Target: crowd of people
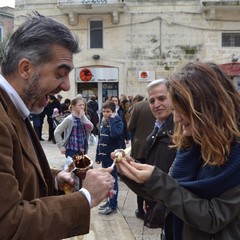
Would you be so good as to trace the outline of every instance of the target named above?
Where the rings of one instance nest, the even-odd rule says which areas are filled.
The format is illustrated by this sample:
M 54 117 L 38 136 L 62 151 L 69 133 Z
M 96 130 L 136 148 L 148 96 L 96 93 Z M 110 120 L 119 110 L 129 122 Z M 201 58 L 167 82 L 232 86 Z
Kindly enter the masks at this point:
M 146 88 L 146 98 L 141 95 L 137 95 L 131 98 L 123 94 L 119 98 L 116 96 L 109 96 L 100 109 L 96 95 L 92 95 L 87 103 L 80 95 L 76 96 L 73 100 L 67 99 L 61 104 L 62 98 L 58 101 L 60 95 L 54 97 L 54 101 L 49 101 L 45 109 L 52 109 L 53 113 L 51 116 L 54 120 L 54 109 L 58 109 L 59 114 L 64 116 L 54 129 L 54 140 L 62 153 L 67 157 L 72 156 L 80 151 L 87 153 L 88 151 L 89 138 L 92 133 L 97 137 L 98 141 L 96 145 L 96 154 L 95 161 L 104 168 L 110 167 L 112 163 L 111 154 L 115 149 L 125 149 L 130 142 L 131 149 L 130 156 L 137 162 L 154 166 L 168 174 L 176 155 L 176 150 L 173 140 L 174 129 L 173 110 L 167 95 L 169 91 L 167 87 L 168 80 L 164 79 L 160 79 L 152 82 Z M 136 217 L 142 219 L 144 225 L 150 228 L 163 228 L 173 224 L 172 219 L 165 222 L 166 210 L 166 205 L 161 201 L 157 201 L 136 192 L 137 196 L 137 208 L 135 212 Z M 118 186 L 118 179 L 117 168 L 116 165 L 111 173 L 115 180 L 114 187 L 114 195 L 99 207 L 99 214 L 109 215 L 115 212 L 117 208 Z M 52 108 L 48 106 L 53 104 L 53 102 L 58 102 L 59 108 L 56 104 Z M 78 111 L 76 113 L 76 107 L 79 103 Z
M 162 240 L 203 240 L 207 239 L 232 240 L 240 235 L 240 202 L 238 194 L 240 187 L 240 95 L 231 81 L 216 63 L 190 62 L 166 79 L 160 79 L 150 82 L 146 89 L 146 97 L 139 95 L 133 97 L 119 96 L 108 96 L 100 110 L 96 95 L 92 95 L 87 103 L 80 94 L 71 100 L 67 98 L 63 101 L 60 91 L 69 91 L 69 73 L 73 68 L 73 55 L 79 51 L 78 41 L 68 28 L 54 20 L 36 13 L 28 18 L 11 37 L 6 47 L 1 65 L 0 88 L 0 126 L 1 130 L 0 147 L 0 179 L 3 183 L 0 193 L 0 226 L 7 231 L 0 231 L 0 239 L 59 239 L 88 233 L 90 224 L 90 209 L 98 205 L 107 199 L 105 203 L 99 206 L 99 214 L 109 215 L 115 212 L 118 206 L 118 176 L 137 194 L 136 217 L 142 219 L 144 225 L 150 228 L 162 228 Z M 48 123 L 48 141 L 52 141 L 67 158 L 79 153 L 87 154 L 90 135 L 97 137 L 95 161 L 103 168 L 89 169 L 81 186 L 70 194 L 64 194 L 64 185 L 73 186 L 74 182 L 71 173 L 65 170 L 50 169 L 45 154 L 39 141 L 43 141 L 42 131 L 45 115 Z M 129 143 L 132 151 L 122 154 L 120 160 L 113 164 L 116 159 L 117 149 L 126 149 Z
M 71 108 L 73 104 L 71 99 L 67 98 L 63 101 L 63 97 L 59 94 L 55 95 L 48 95 L 48 103 L 42 112 L 38 114 L 34 113 L 31 113 L 30 118 L 33 124 L 35 130 L 40 141 L 44 141 L 42 134 L 44 122 L 44 119 L 46 119 L 48 124 L 48 141 L 52 141 L 55 145 L 56 143 L 54 132 L 56 128 L 66 117 L 72 113 Z M 132 110 L 134 106 L 138 101 L 143 101 L 144 97 L 140 95 L 136 95 L 133 99 L 130 95 L 128 98 L 123 94 L 121 94 L 121 99 L 116 96 L 109 96 L 105 102 L 112 101 L 116 106 L 116 113 L 121 117 L 124 124 L 124 137 L 122 143 L 122 148 L 126 148 L 126 144 L 128 144 L 131 139 L 127 124 L 129 120 Z M 93 125 L 93 129 L 91 129 L 91 133 L 95 136 L 99 136 L 99 130 L 100 124 L 102 117 L 102 109 L 99 109 L 99 103 L 96 95 L 91 95 L 88 101 L 79 94 L 77 96 L 81 98 L 83 102 L 84 106 L 84 111 L 87 117 Z

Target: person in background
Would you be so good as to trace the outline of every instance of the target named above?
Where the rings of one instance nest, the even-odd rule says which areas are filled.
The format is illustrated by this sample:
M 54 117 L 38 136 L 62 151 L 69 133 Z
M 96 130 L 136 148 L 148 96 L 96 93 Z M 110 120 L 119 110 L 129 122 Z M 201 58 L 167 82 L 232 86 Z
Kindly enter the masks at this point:
M 41 141 L 45 141 L 44 140 L 42 137 L 42 129 L 44 121 L 45 114 L 44 109 L 42 112 L 38 114 L 32 113 L 31 112 L 29 119 L 33 122 L 33 126 L 35 131 L 37 135 L 39 140 Z
M 124 114 L 125 119 L 127 123 L 128 123 L 130 116 L 130 114 L 131 104 L 126 95 L 122 94 L 121 93 L 120 100 L 120 104 L 118 104 L 122 107 Z
M 48 103 L 44 110 L 47 116 L 47 121 L 49 126 L 48 130 L 49 138 L 48 136 L 48 141 L 52 141 L 55 145 L 56 143 L 56 141 L 54 137 L 54 131 L 55 127 L 54 126 L 53 115 L 53 111 L 56 107 L 60 113 L 61 104 L 60 103 L 56 98 L 54 95 L 49 95 L 48 98 Z
M 109 100 L 115 104 L 116 108 L 116 112 L 118 116 L 120 116 L 124 124 L 124 131 L 121 137 L 122 141 L 122 146 L 120 147 L 124 149 L 126 148 L 126 144 L 128 144 L 131 137 L 130 138 L 130 134 L 127 127 L 127 123 L 125 117 L 123 108 L 121 107 L 119 98 L 116 96 L 111 96 Z
M 58 108 L 54 108 L 53 111 L 53 113 L 52 118 L 57 117 L 60 115 Z
M 133 101 L 133 96 L 128 96 L 128 99 L 132 107 Z
M 67 98 L 66 98 L 62 104 L 61 105 L 61 111 L 60 111 L 64 116 L 68 116 L 71 112 L 70 113 L 70 108 L 71 100 Z
M 133 109 L 136 103 L 140 102 L 144 100 L 144 96 L 140 95 L 136 95 L 132 100 L 132 102 L 131 106 L 129 110 L 130 116 L 131 114 Z
M 153 130 L 147 138 L 146 143 L 146 159 L 145 163 L 155 166 L 162 170 L 163 172 L 168 173 L 171 166 L 175 158 L 176 154 L 176 149 L 171 147 L 173 144 L 171 135 L 172 136 L 174 132 L 174 125 L 172 111 L 167 94 L 166 79 L 159 79 L 154 81 L 153 81 L 147 86 L 148 100 L 150 108 L 156 120 Z M 146 212 L 145 216 L 144 225 L 150 228 L 163 228 L 167 223 L 172 227 L 172 222 L 165 222 L 165 212 L 166 208 L 164 202 L 158 202 L 145 199 L 145 206 Z
M 54 131 L 57 126 L 58 125 L 60 124 L 61 120 L 61 116 L 59 112 L 58 108 L 54 108 L 53 111 L 52 120 L 53 118 L 53 123 Z
M 111 152 L 122 147 L 122 142 L 120 137 L 123 134 L 124 126 L 122 119 L 116 113 L 116 105 L 112 102 L 107 102 L 103 104 L 102 109 L 103 118 L 102 119 L 99 132 L 99 141 L 97 146 L 96 157 L 96 163 L 100 164 L 101 162 L 103 168 L 109 168 L 112 164 L 111 156 Z M 114 187 L 114 194 L 108 198 L 107 202 L 99 207 L 99 214 L 108 215 L 116 212 L 118 203 L 117 198 L 118 200 L 118 179 L 116 166 L 114 166 L 112 173 L 111 173 L 115 180 Z
M 122 101 L 128 101 L 127 96 L 125 94 L 121 94 L 120 97 L 120 103 L 122 103 Z
M 89 135 L 93 128 L 93 125 L 86 115 L 86 104 L 82 97 L 75 97 L 71 102 L 70 108 L 71 110 L 71 114 L 65 118 L 63 120 L 55 129 L 54 134 L 56 141 L 57 147 L 60 149 L 61 153 L 66 155 L 66 157 L 75 155 L 81 152 L 85 154 L 88 152 L 88 143 Z M 63 134 L 64 138 L 62 138 L 62 132 Z
M 145 163 L 147 154 L 146 147 L 146 141 L 147 137 L 151 132 L 153 129 L 156 119 L 152 113 L 149 104 L 148 100 L 144 100 L 134 105 L 131 116 L 128 123 L 128 129 L 131 135 L 131 153 L 130 155 L 135 159 L 141 163 Z M 143 204 L 144 200 L 144 198 L 140 196 L 137 196 L 137 208 L 135 211 L 136 218 L 137 217 L 143 220 L 145 215 Z
M 59 95 L 58 93 L 56 99 L 59 101 L 60 105 L 63 98 L 60 94 Z
M 219 67 L 212 63 L 190 62 L 169 78 L 167 86 L 169 100 L 172 107 L 175 125 L 173 140 L 177 153 L 169 175 L 154 166 L 135 163 L 127 156 L 128 161 L 123 160 L 118 164 L 118 168 L 122 175 L 125 182 L 134 190 L 157 201 L 162 201 L 166 204 L 168 212 L 167 218 L 172 218 L 173 226 L 165 225 L 171 229 L 165 228 L 165 239 L 188 239 L 203 240 L 207 239 L 234 240 L 240 233 L 240 206 L 239 202 L 240 186 L 239 172 L 240 168 L 240 113 L 239 109 L 240 103 L 240 96 L 235 87 Z
M 11 36 L 6 45 L 1 63 L 0 88 L 0 157 L 1 161 L 0 174 L 1 189 L 0 194 L 0 239 L 63 239 L 88 233 L 90 224 L 90 209 L 99 204 L 113 187 L 113 179 L 110 173 L 113 169 L 92 169 L 88 171 L 81 190 L 64 196 L 63 188 L 65 184 L 73 185 L 73 180 L 69 172 L 50 168 L 41 144 L 28 118 L 30 112 L 38 114 L 43 111 L 48 102 L 47 96 L 61 91 L 68 91 L 70 87 L 69 74 L 73 67 L 73 54 L 79 52 L 79 46 L 76 38 L 67 27 L 51 18 L 43 16 L 36 12 L 34 16 L 28 16 L 25 21 Z
M 91 109 L 92 111 L 91 122 L 93 123 L 94 127 L 92 132 L 94 135 L 94 136 L 98 135 L 98 128 L 97 126 L 99 122 L 99 118 L 98 114 L 99 106 L 97 100 L 96 95 L 92 95 L 90 99 L 87 104 L 88 109 Z
M 132 103 L 133 105 L 136 104 L 136 103 L 144 100 L 144 96 L 138 94 L 135 96 L 134 97 L 132 100 Z
M 103 100 L 103 102 L 111 101 L 111 96 L 105 96 Z

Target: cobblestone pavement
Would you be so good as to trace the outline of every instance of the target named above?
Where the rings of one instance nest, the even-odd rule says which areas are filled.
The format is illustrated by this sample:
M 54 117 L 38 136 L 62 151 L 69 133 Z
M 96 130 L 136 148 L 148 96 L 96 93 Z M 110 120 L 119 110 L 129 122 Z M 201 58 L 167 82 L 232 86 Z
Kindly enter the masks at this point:
M 137 206 L 136 196 L 123 182 L 119 181 L 118 212 L 107 216 L 99 215 L 96 207 L 91 210 L 91 222 L 90 233 L 84 236 L 77 237 L 70 239 L 73 240 L 81 239 L 88 240 L 130 240 L 134 239 L 139 240 L 161 240 L 160 233 L 161 229 L 150 229 L 143 226 L 143 221 L 135 217 L 135 210 Z M 50 166 L 54 168 L 60 168 L 65 162 L 65 157 L 60 152 L 56 145 L 51 142 L 46 141 L 47 136 L 43 135 L 44 141 L 41 142 L 44 150 L 47 156 Z M 95 156 L 96 145 L 90 146 L 88 155 L 94 160 Z M 94 163 L 94 167 L 100 167 L 100 166 Z

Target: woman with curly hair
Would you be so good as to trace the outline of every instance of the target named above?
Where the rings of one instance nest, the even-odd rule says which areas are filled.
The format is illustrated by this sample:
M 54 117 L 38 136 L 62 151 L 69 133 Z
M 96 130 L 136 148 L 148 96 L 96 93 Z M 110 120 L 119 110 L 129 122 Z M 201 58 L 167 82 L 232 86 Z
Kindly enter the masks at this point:
M 171 228 L 165 229 L 164 239 L 185 240 L 204 240 L 208 239 L 227 240 L 236 239 L 240 234 L 240 179 L 239 175 L 240 169 L 240 96 L 231 82 L 218 66 L 212 63 L 205 63 L 195 62 L 186 64 L 179 72 L 170 77 L 167 85 L 169 98 L 174 116 L 175 130 L 173 137 L 174 145 L 177 149 L 177 154 L 169 175 L 154 166 L 135 163 L 130 157 L 126 156 L 127 161 L 122 161 L 117 164 L 119 171 L 123 176 L 124 181 L 136 192 L 157 201 L 162 201 L 166 204 L 168 212 L 166 220 L 173 223 L 165 225 Z

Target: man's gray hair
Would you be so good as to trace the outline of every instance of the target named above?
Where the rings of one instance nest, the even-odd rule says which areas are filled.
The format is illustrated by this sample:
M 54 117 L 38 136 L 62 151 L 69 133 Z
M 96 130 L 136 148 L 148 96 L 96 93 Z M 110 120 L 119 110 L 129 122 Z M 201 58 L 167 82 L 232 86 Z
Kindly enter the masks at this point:
M 159 85 L 163 85 L 162 84 L 166 85 L 167 81 L 168 80 L 161 78 L 163 79 L 157 79 L 148 84 L 147 88 L 146 89 L 149 96 L 149 93 L 152 89 L 153 88 Z
M 16 30 L 10 38 L 5 48 L 1 65 L 1 70 L 4 75 L 8 75 L 16 71 L 18 64 L 21 59 L 25 58 L 29 60 L 36 66 L 40 66 L 47 62 L 49 62 L 53 57 L 52 47 L 54 44 L 59 45 L 65 48 L 74 54 L 80 51 L 77 37 L 63 24 L 52 19 L 39 14 L 40 13 L 35 12 L 35 15 L 28 17 L 26 21 Z

